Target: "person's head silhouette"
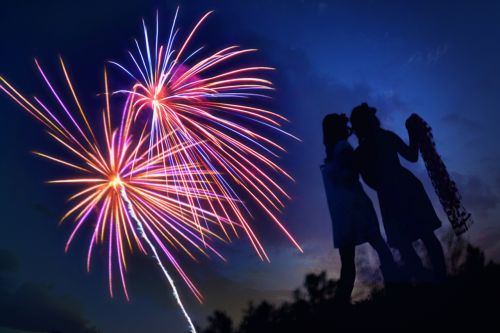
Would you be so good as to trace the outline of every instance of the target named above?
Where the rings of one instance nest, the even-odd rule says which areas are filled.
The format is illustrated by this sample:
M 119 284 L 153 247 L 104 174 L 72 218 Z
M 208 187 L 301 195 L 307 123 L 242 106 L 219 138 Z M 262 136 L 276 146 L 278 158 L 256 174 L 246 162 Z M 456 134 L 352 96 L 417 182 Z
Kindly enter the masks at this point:
M 351 132 L 350 128 L 347 126 L 349 119 L 345 114 L 337 114 L 333 113 L 328 115 L 324 117 L 322 125 L 323 125 L 323 142 L 325 146 L 332 146 L 336 144 L 339 140 L 346 140 L 350 136 Z
M 370 136 L 376 129 L 380 128 L 380 121 L 376 115 L 377 109 L 368 105 L 367 103 L 363 103 L 353 108 L 350 119 L 352 126 L 354 132 L 359 139 L 364 139 Z

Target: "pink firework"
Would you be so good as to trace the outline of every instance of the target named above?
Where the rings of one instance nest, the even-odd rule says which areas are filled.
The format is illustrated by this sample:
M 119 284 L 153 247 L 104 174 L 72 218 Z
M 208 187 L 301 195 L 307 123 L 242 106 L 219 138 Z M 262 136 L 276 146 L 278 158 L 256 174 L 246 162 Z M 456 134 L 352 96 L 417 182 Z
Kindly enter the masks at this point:
M 128 94 L 131 99 L 130 120 L 134 122 L 145 117 L 144 133 L 150 134 L 150 147 L 155 147 L 153 156 L 178 145 L 190 146 L 179 154 L 169 157 L 167 164 L 188 163 L 200 166 L 200 175 L 196 171 L 178 181 L 189 181 L 193 174 L 205 179 L 206 191 L 218 193 L 221 198 L 230 197 L 238 200 L 212 200 L 208 209 L 218 216 L 241 225 L 259 256 L 263 259 L 270 260 L 252 228 L 249 201 L 253 207 L 260 207 L 300 251 L 300 246 L 282 224 L 278 216 L 289 196 L 275 177 L 280 175 L 291 180 L 294 179 L 273 160 L 278 157 L 277 152 L 286 152 L 282 146 L 251 128 L 261 126 L 286 135 L 291 136 L 280 128 L 280 122 L 287 121 L 285 117 L 264 108 L 255 106 L 256 99 L 266 98 L 266 92 L 273 90 L 272 83 L 259 75 L 273 69 L 268 67 L 243 67 L 229 70 L 228 62 L 256 51 L 255 49 L 242 49 L 237 46 L 227 47 L 205 57 L 201 57 L 203 46 L 188 54 L 193 37 L 211 12 L 204 15 L 189 33 L 185 40 L 176 47 L 176 38 L 179 33 L 176 29 L 177 11 L 166 44 L 159 43 L 159 23 L 157 14 L 155 37 L 150 39 L 147 28 L 143 21 L 144 39 L 143 47 L 136 39 L 136 53 L 129 52 L 134 69 L 112 62 L 126 72 L 134 81 L 132 89 L 116 91 Z M 230 236 L 224 223 L 219 223 L 220 228 L 229 240 Z M 199 219 L 194 222 L 200 227 L 207 226 Z M 204 170 L 212 170 L 209 174 L 201 174 Z M 237 235 L 237 227 L 231 230 Z
M 158 154 L 152 155 L 155 146 L 148 146 L 148 134 L 142 134 L 138 140 L 134 140 L 126 115 L 131 107 L 130 98 L 125 101 L 118 126 L 113 126 L 108 90 L 107 77 L 105 72 L 105 107 L 102 113 L 102 141 L 86 114 L 73 87 L 66 67 L 61 59 L 60 64 L 73 99 L 71 105 L 64 101 L 35 59 L 37 67 L 58 106 L 55 110 L 50 108 L 36 96 L 31 102 L 0 75 L 0 88 L 26 111 L 43 124 L 51 138 L 60 144 L 69 157 L 63 158 L 39 152 L 34 153 L 70 169 L 76 174 L 68 178 L 49 181 L 53 184 L 70 184 L 79 188 L 68 200 L 73 203 L 60 222 L 73 217 L 73 230 L 66 244 L 66 251 L 76 235 L 85 225 L 92 228 L 87 258 L 87 267 L 89 271 L 94 247 L 100 245 L 107 247 L 108 256 L 109 292 L 113 296 L 113 272 L 117 270 L 125 296 L 129 298 L 126 284 L 127 256 L 136 250 L 154 257 L 173 288 L 174 294 L 194 332 L 194 327 L 181 302 L 171 278 L 161 260 L 160 256 L 167 260 L 177 271 L 199 301 L 203 298 L 175 258 L 172 250 L 181 250 L 194 259 L 193 249 L 207 255 L 211 252 L 223 258 L 206 240 L 223 239 L 208 228 L 202 227 L 193 222 L 201 218 L 208 224 L 236 224 L 203 208 L 211 201 L 230 202 L 234 200 L 230 197 L 222 197 L 207 190 L 202 177 L 212 174 L 211 170 L 203 171 L 199 166 L 192 163 L 165 165 L 165 161 L 189 149 L 189 145 L 172 146 Z M 169 132 L 163 140 L 174 134 Z

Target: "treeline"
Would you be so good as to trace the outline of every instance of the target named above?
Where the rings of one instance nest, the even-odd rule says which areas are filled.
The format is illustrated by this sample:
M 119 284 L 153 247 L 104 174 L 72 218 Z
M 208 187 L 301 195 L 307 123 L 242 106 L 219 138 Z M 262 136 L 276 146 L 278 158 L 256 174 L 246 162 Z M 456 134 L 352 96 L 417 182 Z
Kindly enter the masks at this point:
M 444 283 L 421 285 L 393 285 L 381 290 L 374 290 L 367 299 L 351 305 L 337 304 L 334 298 L 337 281 L 328 278 L 324 272 L 319 274 L 308 274 L 305 278 L 303 286 L 293 292 L 291 301 L 276 305 L 264 301 L 258 304 L 250 303 L 244 311 L 240 323 L 235 324 L 231 318 L 221 311 L 215 311 L 208 319 L 208 326 L 200 332 L 207 333 L 266 333 L 339 332 L 363 329 L 373 331 L 387 330 L 431 332 L 437 329 L 462 331 L 467 328 L 473 332 L 486 329 L 495 331 L 500 324 L 500 265 L 486 261 L 483 253 L 480 249 L 460 240 L 448 243 L 450 277 Z

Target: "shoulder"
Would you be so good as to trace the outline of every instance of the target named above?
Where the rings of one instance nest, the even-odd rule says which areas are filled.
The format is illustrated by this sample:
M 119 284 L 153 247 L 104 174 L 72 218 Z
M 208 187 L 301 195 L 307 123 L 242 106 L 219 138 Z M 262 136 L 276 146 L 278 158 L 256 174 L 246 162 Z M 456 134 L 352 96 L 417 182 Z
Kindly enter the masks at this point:
M 392 131 L 384 129 L 380 129 L 380 134 L 385 137 L 391 138 L 398 137 L 397 134 Z
M 399 135 L 394 132 L 389 130 L 381 129 L 381 135 L 384 140 L 387 140 L 391 142 L 399 142 L 402 140 Z

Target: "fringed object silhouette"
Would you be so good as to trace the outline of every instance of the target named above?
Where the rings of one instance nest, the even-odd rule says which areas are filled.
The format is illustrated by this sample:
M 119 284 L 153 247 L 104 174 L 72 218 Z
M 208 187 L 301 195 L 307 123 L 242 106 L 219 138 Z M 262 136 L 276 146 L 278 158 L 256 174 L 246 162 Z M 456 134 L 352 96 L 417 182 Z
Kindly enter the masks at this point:
M 441 157 L 437 152 L 431 128 L 426 121 L 416 114 L 412 114 L 407 120 L 406 125 L 410 134 L 416 142 L 421 153 L 426 167 L 427 172 L 432 182 L 434 188 L 451 224 L 456 235 L 461 235 L 469 229 L 473 222 L 471 215 L 465 208 L 462 203 L 462 199 L 455 182 L 452 179 Z

